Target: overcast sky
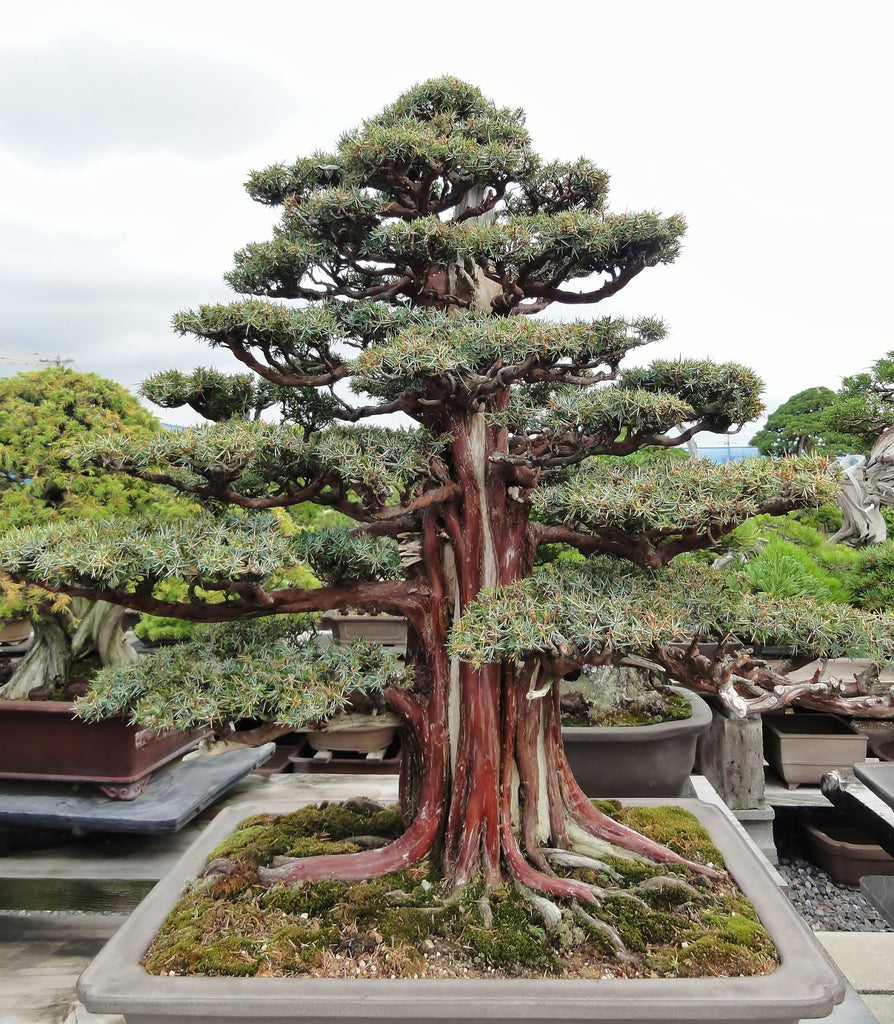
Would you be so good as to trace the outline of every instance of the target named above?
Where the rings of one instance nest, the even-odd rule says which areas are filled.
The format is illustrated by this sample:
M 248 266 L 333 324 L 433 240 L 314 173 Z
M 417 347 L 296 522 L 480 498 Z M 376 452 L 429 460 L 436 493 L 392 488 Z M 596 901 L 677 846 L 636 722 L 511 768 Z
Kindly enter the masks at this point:
M 764 377 L 769 409 L 807 386 L 833 387 L 893 348 L 889 312 L 892 275 L 892 7 L 886 2 L 663 0 L 587 0 L 531 6 L 470 3 L 412 5 L 268 0 L 263 4 L 45 0 L 6 11 L 0 29 L 0 376 L 33 368 L 5 360 L 60 356 L 130 387 L 158 369 L 230 364 L 196 342 L 171 335 L 169 317 L 179 309 L 232 297 L 221 281 L 240 245 L 269 236 L 274 214 L 249 200 L 241 187 L 249 170 L 332 146 L 341 132 L 374 115 L 414 82 L 447 73 L 470 80 L 501 105 L 525 108 L 536 148 L 547 159 L 588 156 L 612 173 L 612 208 L 683 212 L 690 228 L 678 263 L 644 273 L 612 300 L 573 315 L 658 313 L 668 321 L 671 339 L 647 351 L 649 357 L 692 356 L 744 362 Z M 164 412 L 167 422 L 190 422 L 190 415 Z

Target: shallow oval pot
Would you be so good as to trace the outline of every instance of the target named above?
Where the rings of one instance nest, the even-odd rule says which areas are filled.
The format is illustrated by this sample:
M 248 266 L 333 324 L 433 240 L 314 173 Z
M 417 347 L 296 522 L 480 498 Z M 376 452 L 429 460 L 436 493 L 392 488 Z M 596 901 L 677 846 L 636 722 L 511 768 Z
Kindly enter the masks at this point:
M 407 646 L 407 620 L 403 617 L 383 613 L 374 615 L 342 612 L 335 609 L 324 613 L 320 621 L 322 628 L 331 631 L 334 639 L 338 642 L 347 643 L 363 638 L 388 646 Z
M 378 714 L 343 713 L 335 716 L 324 725 L 307 730 L 305 735 L 310 746 L 317 751 L 326 751 L 368 753 L 387 748 L 391 742 L 402 721 L 392 711 Z
M 756 908 L 780 955 L 781 964 L 771 975 L 743 978 L 566 980 L 562 979 L 458 980 L 171 977 L 149 975 L 138 963 L 187 881 L 201 869 L 208 854 L 250 814 L 288 812 L 308 802 L 294 800 L 287 803 L 254 802 L 231 807 L 221 813 L 146 898 L 80 977 L 77 995 L 93 1013 L 122 1014 L 127 1024 L 216 1024 L 236 1022 L 263 1024 L 375 1024 L 387 1019 L 436 1024 L 514 1024 L 614 1022 L 674 1022 L 678 1024 L 794 1024 L 804 1018 L 825 1017 L 844 996 L 845 980 L 732 822 L 719 809 L 696 800 L 673 801 L 698 816 L 724 854 L 729 871 Z M 661 804 L 656 799 L 635 803 Z
M 711 724 L 711 709 L 701 697 L 685 688 L 671 687 L 691 702 L 692 714 L 688 719 L 643 726 L 610 726 L 562 727 L 562 737 L 566 755 L 575 777 L 587 795 L 593 797 L 656 797 L 679 796 L 684 792 L 694 764 L 698 738 Z

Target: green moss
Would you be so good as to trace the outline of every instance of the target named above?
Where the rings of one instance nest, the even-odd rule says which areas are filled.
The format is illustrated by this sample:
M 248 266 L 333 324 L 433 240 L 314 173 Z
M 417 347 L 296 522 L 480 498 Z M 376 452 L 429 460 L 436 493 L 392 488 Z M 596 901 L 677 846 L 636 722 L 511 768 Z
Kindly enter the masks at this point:
M 686 944 L 671 950 L 666 949 L 651 954 L 646 958 L 647 967 L 660 976 L 677 977 L 733 976 L 761 974 L 773 969 L 777 960 L 771 943 L 768 950 L 763 944 L 756 946 L 744 946 L 713 935 L 703 935 Z
M 450 967 L 449 976 L 561 976 L 580 963 L 629 969 L 629 953 L 647 974 L 686 976 L 765 973 L 773 967 L 775 953 L 748 900 L 726 884 L 714 887 L 679 864 L 656 866 L 617 861 L 622 878 L 600 906 L 587 907 L 587 912 L 617 930 L 629 949 L 622 964 L 609 938 L 581 914 L 569 914 L 547 932 L 542 919 L 520 892 L 508 886 L 486 894 L 481 882 L 472 882 L 448 900 L 441 896 L 438 871 L 430 861 L 361 884 L 330 880 L 262 888 L 253 881 L 262 853 L 334 852 L 358 849 L 349 837 L 374 834 L 374 828 L 393 829 L 398 816 L 361 802 L 342 810 L 330 805 L 308 808 L 279 820 L 261 815 L 243 822 L 240 831 L 213 852 L 229 856 L 224 871 L 195 883 L 169 916 L 143 962 L 151 973 L 263 976 L 314 974 L 337 976 L 367 971 L 367 977 L 411 976 Z M 687 857 L 699 852 L 718 863 L 720 858 L 695 818 L 677 808 L 621 808 L 616 802 L 602 801 L 599 808 L 663 841 L 672 840 Z M 655 889 L 637 887 L 656 872 L 666 879 L 680 878 L 681 886 L 668 882 Z
M 711 840 L 709 835 L 694 815 L 677 806 L 670 805 L 659 807 L 625 807 L 613 815 L 616 819 L 656 841 L 665 845 L 683 857 L 722 868 L 724 864 L 722 855 Z
M 492 921 L 489 925 L 484 923 L 476 907 L 469 908 L 462 932 L 473 961 L 484 968 L 507 971 L 513 974 L 524 970 L 539 973 L 555 973 L 559 964 L 557 952 L 549 944 L 542 920 L 534 915 L 531 906 L 516 894 L 507 894 L 506 898 L 492 904 Z
M 635 952 L 645 952 L 648 947 L 673 941 L 683 930 L 681 922 L 666 913 L 657 912 L 643 906 L 636 900 L 619 895 L 607 899 L 601 916 L 618 931 L 628 948 Z
M 292 886 L 276 886 L 261 896 L 259 902 L 262 909 L 274 908 L 296 917 L 303 915 L 316 918 L 322 917 L 330 913 L 339 903 L 348 887 L 348 883 L 336 880 L 322 880 L 312 885 Z

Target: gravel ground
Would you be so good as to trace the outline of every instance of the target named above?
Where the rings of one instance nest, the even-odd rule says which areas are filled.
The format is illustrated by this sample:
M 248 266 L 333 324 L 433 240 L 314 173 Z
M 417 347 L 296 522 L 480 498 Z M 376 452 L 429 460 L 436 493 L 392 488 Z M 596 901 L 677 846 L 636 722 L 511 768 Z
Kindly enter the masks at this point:
M 888 925 L 876 907 L 863 896 L 859 888 L 836 883 L 824 870 L 808 859 L 799 820 L 804 812 L 785 813 L 785 809 L 778 809 L 774 832 L 779 860 L 777 869 L 789 883 L 789 899 L 814 931 L 892 932 L 894 928 Z

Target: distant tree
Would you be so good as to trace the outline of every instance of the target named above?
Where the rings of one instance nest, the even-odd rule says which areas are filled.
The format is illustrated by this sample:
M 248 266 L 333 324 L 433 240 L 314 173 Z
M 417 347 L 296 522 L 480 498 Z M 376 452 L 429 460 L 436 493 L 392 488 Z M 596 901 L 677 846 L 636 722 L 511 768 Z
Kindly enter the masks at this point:
M 863 451 L 865 444 L 863 438 L 848 432 L 830 418 L 830 414 L 838 400 L 837 394 L 827 387 L 812 387 L 793 395 L 770 415 L 765 426 L 750 439 L 762 454 L 770 456 L 797 455 L 814 452 L 837 455 Z
M 869 454 L 873 446 L 883 432 L 894 424 L 894 351 L 890 351 L 874 363 L 869 371 L 844 378 L 833 405 L 828 409 L 827 418 L 831 429 L 859 439 L 852 451 L 857 454 Z

